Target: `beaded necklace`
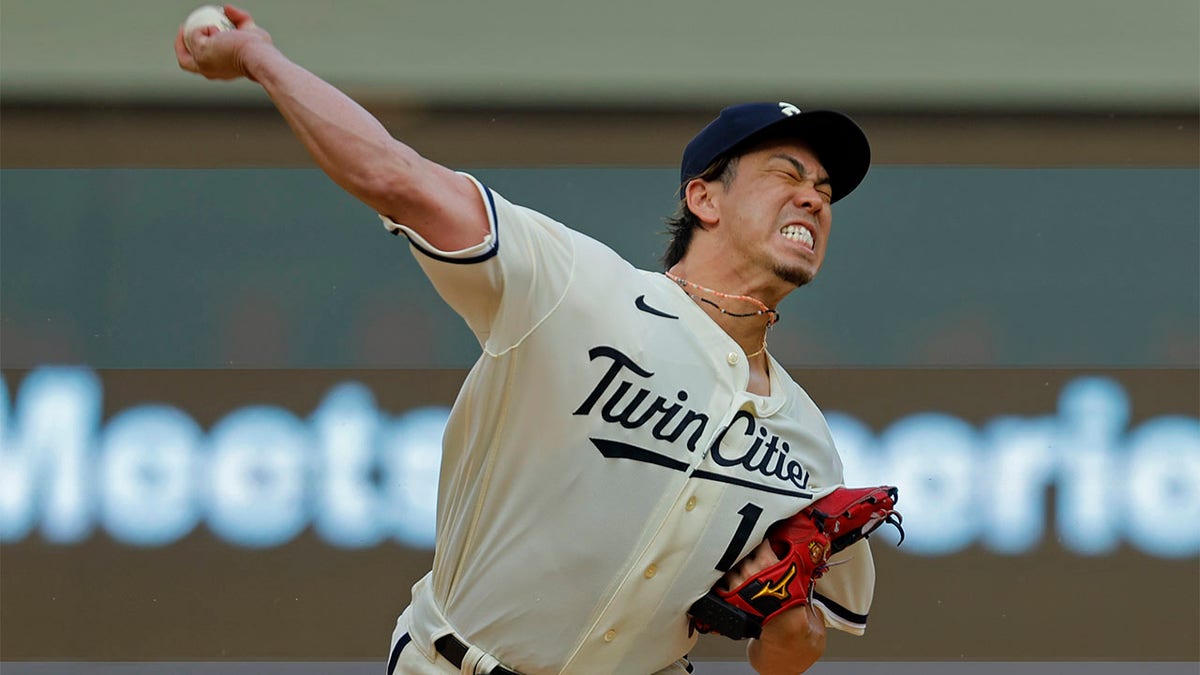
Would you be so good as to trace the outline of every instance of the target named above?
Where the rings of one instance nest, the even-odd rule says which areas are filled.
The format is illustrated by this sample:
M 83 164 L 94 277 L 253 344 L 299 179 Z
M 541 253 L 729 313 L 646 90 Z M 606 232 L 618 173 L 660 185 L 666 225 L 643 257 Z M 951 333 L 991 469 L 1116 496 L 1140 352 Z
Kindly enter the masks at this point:
M 699 296 L 685 290 L 688 295 L 698 301 L 711 305 L 724 315 L 741 318 L 764 315 L 769 315 L 768 326 L 774 325 L 779 320 L 779 313 L 775 309 L 767 307 L 763 302 L 751 296 L 728 294 L 705 287 L 677 276 L 668 271 L 663 273 L 682 287 L 691 287 L 724 299 L 745 301 L 757 306 L 757 311 L 745 313 L 736 313 L 728 311 L 710 299 Z
M 723 314 L 731 317 L 740 318 L 767 315 L 768 319 L 767 329 L 771 328 L 779 319 L 779 314 L 777 310 L 767 307 L 763 302 L 752 296 L 729 294 L 705 287 L 677 276 L 668 271 L 663 274 L 679 285 L 694 300 L 705 303 L 713 307 Z M 757 311 L 745 313 L 730 312 L 712 300 L 695 294 L 687 290 L 687 286 L 716 296 L 720 298 L 747 302 L 758 307 Z M 764 352 L 767 346 L 766 331 L 764 331 L 764 336 L 761 348 L 750 354 L 746 354 L 747 358 L 753 358 Z

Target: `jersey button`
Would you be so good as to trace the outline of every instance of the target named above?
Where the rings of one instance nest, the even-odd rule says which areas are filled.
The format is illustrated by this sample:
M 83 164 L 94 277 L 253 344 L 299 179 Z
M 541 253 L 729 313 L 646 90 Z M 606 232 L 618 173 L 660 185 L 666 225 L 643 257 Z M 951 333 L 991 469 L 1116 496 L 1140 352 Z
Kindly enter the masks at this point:
M 694 509 L 697 503 L 697 498 L 693 495 L 687 500 L 685 507 L 686 511 L 690 512 Z
M 610 629 L 604 634 L 603 638 L 606 643 L 611 643 L 615 639 L 616 635 L 616 630 Z
M 740 359 L 739 355 L 735 352 L 730 352 L 727 356 L 727 362 L 731 365 L 737 365 Z
M 652 578 L 656 575 L 658 567 L 654 564 L 650 564 L 645 570 L 644 572 L 644 576 L 647 580 Z

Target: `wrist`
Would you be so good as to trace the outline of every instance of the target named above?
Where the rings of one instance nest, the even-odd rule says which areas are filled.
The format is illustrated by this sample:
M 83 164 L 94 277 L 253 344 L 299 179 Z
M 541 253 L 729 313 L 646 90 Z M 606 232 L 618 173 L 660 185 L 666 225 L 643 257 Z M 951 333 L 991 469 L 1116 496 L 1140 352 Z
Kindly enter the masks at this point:
M 782 645 L 793 645 L 800 642 L 823 648 L 825 636 L 825 627 L 822 618 L 811 605 L 804 604 L 795 606 L 778 614 L 770 621 L 764 624 L 762 639 L 771 642 L 776 642 Z
M 791 674 L 804 672 L 823 655 L 825 647 L 825 625 L 819 614 L 808 605 L 798 605 L 780 613 L 764 625 L 761 637 L 750 642 L 748 654 L 752 665 L 760 673 L 770 673 Z
M 282 55 L 274 45 L 268 42 L 253 41 L 244 45 L 238 50 L 237 59 L 238 67 L 243 76 L 252 81 L 259 83 L 268 75 L 270 63 Z

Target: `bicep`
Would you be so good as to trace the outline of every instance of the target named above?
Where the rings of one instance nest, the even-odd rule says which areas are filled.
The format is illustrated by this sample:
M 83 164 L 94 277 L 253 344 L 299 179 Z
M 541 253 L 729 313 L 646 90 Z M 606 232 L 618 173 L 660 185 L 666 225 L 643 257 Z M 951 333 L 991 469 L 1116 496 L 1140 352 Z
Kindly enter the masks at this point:
M 480 243 L 491 232 L 486 208 L 475 184 L 470 178 L 421 157 L 407 180 L 381 189 L 377 204 L 371 204 L 382 214 L 394 222 L 406 226 L 435 248 L 444 251 L 463 250 Z

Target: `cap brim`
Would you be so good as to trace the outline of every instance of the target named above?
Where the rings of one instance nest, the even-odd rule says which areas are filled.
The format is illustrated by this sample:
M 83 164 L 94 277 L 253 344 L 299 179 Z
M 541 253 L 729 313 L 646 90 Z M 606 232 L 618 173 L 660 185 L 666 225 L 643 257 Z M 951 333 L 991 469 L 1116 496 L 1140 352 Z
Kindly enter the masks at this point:
M 808 145 L 829 174 L 832 190 L 832 202 L 836 202 L 854 190 L 864 179 L 870 166 L 871 154 L 869 143 L 864 132 L 851 118 L 839 112 L 827 110 L 805 111 L 782 119 L 759 130 L 733 148 L 731 152 L 768 139 L 795 139 Z

